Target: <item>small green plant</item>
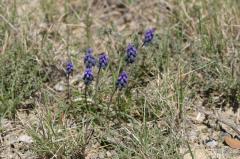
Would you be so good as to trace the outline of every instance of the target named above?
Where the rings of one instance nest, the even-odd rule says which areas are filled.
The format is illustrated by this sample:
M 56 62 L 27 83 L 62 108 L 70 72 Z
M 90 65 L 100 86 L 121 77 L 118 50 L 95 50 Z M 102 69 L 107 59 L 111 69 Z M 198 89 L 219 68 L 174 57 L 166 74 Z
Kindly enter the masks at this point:
M 2 66 L 0 70 L 1 81 L 0 86 L 1 90 L 0 95 L 0 116 L 9 116 L 9 117 L 15 114 L 16 110 L 16 109 L 20 104 L 23 101 L 27 99 L 32 95 L 38 90 L 39 90 L 42 84 L 43 77 L 41 73 L 41 68 L 36 59 L 36 57 L 28 53 L 12 52 L 8 52 L 1 57 L 0 61 L 0 65 Z
M 118 159 L 139 158 L 179 159 L 190 153 L 191 158 L 196 158 L 194 143 L 188 140 L 189 129 L 194 129 L 196 124 L 192 123 L 192 114 L 198 106 L 221 111 L 230 108 L 236 113 L 239 108 L 240 95 L 239 42 L 239 25 L 240 6 L 237 1 L 215 0 L 174 0 L 163 2 L 158 0 L 148 1 L 123 0 L 119 1 L 59 0 L 40 0 L 39 3 L 13 0 L 15 1 L 0 1 L 0 65 L 0 118 L 18 125 L 20 117 L 25 116 L 32 122 L 21 120 L 21 127 L 33 138 L 33 142 L 29 149 L 40 158 L 81 158 L 114 158 Z M 33 100 L 33 109 L 17 109 L 29 99 Z M 0 134 L 7 134 L 9 128 L 0 126 Z M 149 25 L 156 27 L 142 32 L 144 26 Z M 54 87 L 59 81 L 63 89 L 59 91 Z M 15 116 L 15 120 L 10 119 Z

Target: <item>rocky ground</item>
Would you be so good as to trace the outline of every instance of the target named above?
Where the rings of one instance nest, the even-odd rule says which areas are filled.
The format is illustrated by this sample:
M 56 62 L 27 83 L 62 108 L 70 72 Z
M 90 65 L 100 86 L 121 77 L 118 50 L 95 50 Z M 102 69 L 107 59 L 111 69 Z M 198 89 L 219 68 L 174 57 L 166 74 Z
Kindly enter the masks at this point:
M 188 3 L 179 3 L 173 0 L 166 0 L 138 1 L 132 5 L 116 0 L 105 0 L 101 1 L 95 0 L 87 1 L 88 6 L 85 6 L 77 0 L 70 0 L 68 4 L 70 9 L 70 15 L 76 15 L 77 19 L 70 19 L 66 25 L 65 20 L 64 1 L 57 1 L 51 11 L 55 13 L 52 16 L 54 23 L 48 23 L 44 18 L 43 10 L 40 9 L 43 1 L 39 0 L 27 0 L 25 1 L 17 1 L 17 13 L 19 14 L 18 25 L 12 26 L 10 22 L 6 19 L 3 21 L 10 24 L 10 29 L 18 29 L 23 33 L 28 30 L 28 35 L 36 44 L 36 46 L 40 45 L 41 33 L 46 32 L 54 38 L 49 37 L 53 41 L 54 60 L 57 61 L 54 67 L 48 67 L 51 75 L 55 77 L 52 81 L 44 83 L 43 89 L 46 90 L 58 98 L 64 98 L 67 87 L 64 76 L 57 70 L 62 70 L 64 62 L 67 58 L 64 45 L 65 40 L 59 40 L 63 37 L 66 37 L 66 28 L 71 26 L 70 42 L 73 46 L 70 51 L 73 56 L 77 56 L 79 51 L 76 45 L 85 45 L 86 41 L 82 40 L 81 35 L 85 34 L 87 22 L 77 10 L 87 7 L 91 25 L 91 42 L 97 50 L 107 50 L 106 46 L 110 41 L 114 47 L 118 46 L 117 38 L 119 33 L 123 37 L 128 37 L 135 33 L 140 36 L 146 27 L 156 27 L 158 35 L 162 35 L 180 23 L 187 29 L 186 43 L 181 46 L 182 52 L 193 52 L 197 50 L 192 44 L 199 40 L 195 31 L 198 21 L 192 17 L 196 14 L 190 12 L 191 5 L 197 7 L 203 6 L 194 0 Z M 230 93 L 226 92 L 226 89 L 208 90 L 203 90 L 206 79 L 207 66 L 203 65 L 198 65 L 201 67 L 185 73 L 186 85 L 184 86 L 186 95 L 184 99 L 184 113 L 179 125 L 174 126 L 178 132 L 174 132 L 178 138 L 181 138 L 182 144 L 177 145 L 182 158 L 187 159 L 193 158 L 200 159 L 210 158 L 219 159 L 227 158 L 232 159 L 238 159 L 240 155 L 240 147 L 239 106 L 240 94 L 239 85 L 231 89 L 237 91 Z M 41 125 L 41 117 L 47 114 L 45 111 L 45 105 L 38 101 L 41 97 L 41 90 L 36 92 L 32 98 L 26 100 L 17 110 L 15 118 L 2 118 L 0 126 L 0 158 L 7 159 L 29 159 L 40 158 L 32 148 L 37 143 L 29 132 L 32 124 Z M 128 148 L 127 143 L 132 144 L 133 140 L 136 142 L 141 139 L 134 134 L 135 129 L 141 130 L 144 124 L 139 122 L 133 123 L 122 123 L 113 130 L 109 132 L 108 137 L 103 135 L 105 131 L 101 126 L 96 128 L 94 124 L 88 124 L 87 119 L 85 122 L 83 115 L 83 122 L 85 126 L 84 131 L 89 132 L 93 130 L 99 134 L 91 138 L 86 148 L 85 153 L 85 159 L 116 158 L 117 150 L 106 146 L 99 140 L 99 136 L 112 144 L 124 146 Z M 172 66 L 167 73 L 163 73 L 147 84 L 147 87 L 142 90 L 149 102 L 154 102 L 163 101 L 175 108 L 177 102 L 172 100 L 175 85 L 171 83 L 178 75 L 172 75 L 169 72 L 178 73 L 182 75 L 178 68 L 177 64 L 169 64 Z M 166 131 L 162 128 L 169 124 L 166 120 L 161 120 L 168 108 L 164 108 L 157 120 L 147 121 L 146 125 L 149 130 L 161 129 L 162 132 Z M 68 119 L 63 117 L 67 134 L 62 140 L 72 139 L 77 131 L 77 123 L 71 118 Z M 83 83 L 81 80 L 81 73 L 82 69 L 80 66 L 79 69 L 71 78 L 70 82 L 76 90 L 83 91 Z M 160 86 L 163 87 L 169 82 L 170 84 L 165 88 L 170 90 L 168 95 L 159 97 L 154 90 Z M 101 32 L 107 31 L 110 26 L 114 28 L 114 35 L 107 39 L 101 39 Z M 187 82 L 191 82 L 191 76 L 194 76 L 196 81 L 201 81 L 203 85 L 190 88 Z M 235 81 L 239 84 L 239 60 L 235 64 Z M 226 34 L 232 34 L 236 31 L 230 26 L 225 30 L 225 25 L 221 25 Z M 177 18 L 172 18 L 172 16 L 180 12 L 187 17 L 181 19 L 181 15 Z M 12 5 L 6 1 L 2 1 L 1 8 L 6 4 L 9 9 Z M 70 158 L 81 158 L 81 154 L 76 152 Z M 171 55 L 170 63 L 179 59 L 175 55 Z M 140 116 L 137 111 L 130 114 L 138 119 Z M 54 112 L 59 108 L 53 105 L 50 109 Z M 2 45 L 1 52 L 4 53 L 4 48 L 11 44 Z M 209 80 L 215 79 L 217 83 L 220 78 L 215 78 L 210 75 Z M 176 48 L 172 44 L 169 49 L 174 52 Z M 210 61 L 210 57 L 200 57 L 206 61 Z M 197 95 L 193 97 L 189 94 L 196 91 Z M 177 44 L 177 34 L 176 37 L 171 37 Z M 151 134 L 153 140 L 158 140 L 158 138 Z M 10 35 L 5 41 L 10 41 L 12 37 Z M 205 10 L 201 14 L 209 16 Z M 226 65 L 228 71 L 230 72 L 231 67 Z M 239 53 L 236 53 L 236 59 L 239 59 Z M 72 100 L 83 100 L 78 97 Z M 155 158 L 149 155 L 144 158 Z M 60 39 L 55 39 L 54 37 L 59 35 Z M 178 61 L 185 61 L 184 57 Z M 236 12 L 233 19 L 239 14 Z M 188 58 L 191 53 L 188 55 L 182 55 Z M 26 26 L 24 22 L 30 22 Z M 58 158 L 55 155 L 50 158 Z M 107 30 L 100 30 L 104 28 L 105 26 Z M 61 131 L 60 127 L 55 129 Z M 114 125 L 115 121 L 109 124 Z M 225 23 L 224 17 L 221 17 Z M 222 81 L 216 84 L 221 84 Z

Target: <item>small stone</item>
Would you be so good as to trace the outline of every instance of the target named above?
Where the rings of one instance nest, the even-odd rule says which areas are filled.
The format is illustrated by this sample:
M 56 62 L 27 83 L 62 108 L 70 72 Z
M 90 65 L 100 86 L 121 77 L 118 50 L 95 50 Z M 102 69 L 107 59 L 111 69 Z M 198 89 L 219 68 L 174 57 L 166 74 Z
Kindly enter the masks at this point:
M 25 143 L 30 144 L 33 142 L 32 137 L 31 137 L 27 135 L 22 135 L 18 137 L 18 141 L 21 142 Z
M 65 85 L 63 81 L 62 81 L 58 83 L 54 86 L 54 88 L 55 90 L 61 92 L 66 90 L 66 89 Z
M 216 140 L 212 139 L 211 139 L 207 141 L 206 142 L 206 146 L 211 147 L 209 148 L 213 148 L 217 146 L 218 142 Z
M 107 157 L 111 157 L 112 156 L 111 152 L 107 151 L 106 153 Z
M 195 130 L 191 130 L 193 131 L 190 131 L 188 135 L 188 139 L 191 141 L 193 141 L 197 140 L 198 134 Z
M 199 112 L 198 113 L 196 119 L 197 121 L 202 122 L 203 122 L 203 121 L 205 118 L 204 114 L 203 114 Z

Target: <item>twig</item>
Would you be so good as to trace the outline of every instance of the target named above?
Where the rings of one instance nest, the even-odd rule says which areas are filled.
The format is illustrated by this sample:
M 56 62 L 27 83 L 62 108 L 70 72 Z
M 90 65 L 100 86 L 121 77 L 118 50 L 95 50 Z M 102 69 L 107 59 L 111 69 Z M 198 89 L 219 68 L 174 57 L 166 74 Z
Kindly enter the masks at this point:
M 201 109 L 198 109 L 198 111 L 206 115 L 211 117 L 224 124 L 228 126 L 233 129 L 236 133 L 238 133 L 239 136 L 240 134 L 240 129 L 239 131 L 237 127 L 236 126 L 235 124 L 234 126 L 234 124 L 227 121 L 225 121 L 227 120 L 222 117 L 220 118 L 212 113 L 208 113 Z
M 2 15 L 0 15 L 1 19 L 4 21 L 16 32 L 19 30 L 12 25 L 14 24 L 12 24 Z
M 237 133 L 240 135 L 240 132 L 236 126 L 232 123 L 231 123 L 219 118 L 217 118 L 217 120 L 230 127 Z

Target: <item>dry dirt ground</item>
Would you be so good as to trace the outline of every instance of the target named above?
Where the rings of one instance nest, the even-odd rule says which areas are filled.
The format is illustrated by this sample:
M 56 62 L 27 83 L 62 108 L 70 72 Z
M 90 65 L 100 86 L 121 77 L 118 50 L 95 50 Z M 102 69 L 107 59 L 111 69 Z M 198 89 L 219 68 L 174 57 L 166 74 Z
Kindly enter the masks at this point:
M 226 107 L 224 111 L 220 108 L 214 109 L 204 106 L 207 97 L 200 97 L 186 107 L 186 112 L 184 115 L 184 120 L 182 126 L 182 138 L 186 138 L 188 146 L 183 147 L 179 147 L 180 152 L 184 153 L 189 150 L 187 147 L 191 148 L 192 154 L 197 159 L 203 159 L 208 158 L 221 159 L 225 158 L 240 159 L 239 143 L 236 143 L 238 148 L 236 150 L 231 140 L 227 145 L 228 140 L 226 136 L 231 135 L 235 137 L 235 141 L 239 142 L 240 135 L 232 127 L 236 128 L 240 131 L 239 122 L 239 111 L 234 112 L 232 108 Z M 90 13 L 92 25 L 92 39 L 95 49 L 104 50 L 108 41 L 99 40 L 97 27 L 112 26 L 116 27 L 116 31 L 125 36 L 129 36 L 134 32 L 139 32 L 139 30 L 143 30 L 147 27 L 158 27 L 158 34 L 165 32 L 164 24 L 169 22 L 168 18 L 171 14 L 172 10 L 176 7 L 172 1 L 157 0 L 147 1 L 146 0 L 138 1 L 137 5 L 129 7 L 117 0 L 105 0 L 101 1 L 95 0 L 87 2 L 91 4 Z M 24 109 L 19 109 L 15 120 L 5 119 L 0 120 L 3 131 L 0 137 L 0 158 L 5 159 L 28 159 L 39 158 L 31 151 L 31 146 L 34 141 L 25 131 L 29 123 L 38 122 L 38 114 L 43 108 L 37 106 L 32 110 L 27 111 Z M 70 43 L 77 41 L 78 45 L 84 45 L 85 42 L 82 40 L 80 35 L 85 34 L 85 23 L 83 18 L 79 16 L 79 24 L 64 24 L 64 5 L 63 1 L 59 0 L 54 9 L 57 13 L 54 18 L 58 19 L 56 23 L 50 25 L 41 20 L 44 16 L 40 8 L 41 0 L 28 0 L 20 1 L 17 0 L 18 4 L 17 9 L 18 14 L 22 15 L 22 19 L 29 17 L 30 24 L 28 28 L 24 28 L 24 24 L 18 27 L 22 30 L 29 30 L 32 37 L 37 43 L 40 38 L 40 33 L 45 31 L 59 34 L 65 37 L 67 25 L 72 28 Z M 117 152 L 111 151 L 105 151 L 99 150 L 100 145 L 93 145 L 91 150 L 87 150 L 86 158 L 109 158 Z M 55 60 L 59 62 L 58 68 L 61 69 L 62 65 L 67 58 L 63 45 L 56 40 L 55 47 Z M 65 78 L 61 77 L 62 78 L 52 82 L 48 89 L 61 96 L 61 91 L 57 90 L 56 85 Z M 72 14 L 75 14 L 75 11 L 82 7 L 78 0 L 70 0 Z M 192 158 L 191 153 L 187 153 L 183 158 L 188 159 Z M 157 81 L 154 81 L 149 84 L 149 88 L 153 88 Z M 81 73 L 76 73 L 73 78 L 73 82 Z M 221 96 L 217 94 L 214 100 L 218 101 Z M 2 5 L 6 5 L 7 1 L 2 1 Z M 77 49 L 71 52 L 77 52 Z M 81 83 L 77 86 L 81 87 Z M 164 26 L 161 28 L 158 26 Z

